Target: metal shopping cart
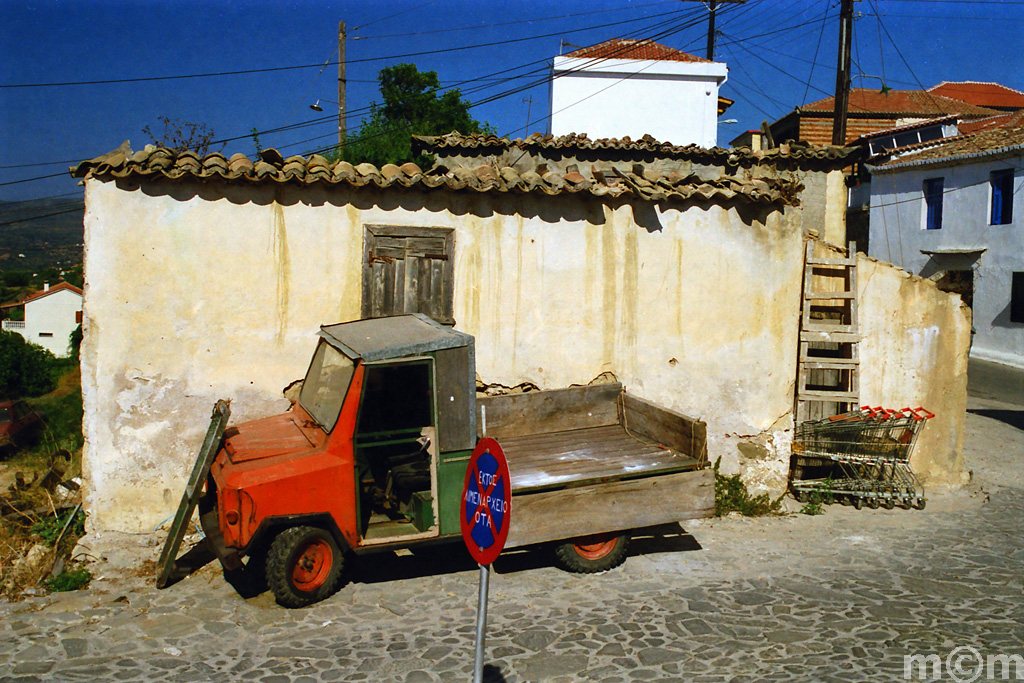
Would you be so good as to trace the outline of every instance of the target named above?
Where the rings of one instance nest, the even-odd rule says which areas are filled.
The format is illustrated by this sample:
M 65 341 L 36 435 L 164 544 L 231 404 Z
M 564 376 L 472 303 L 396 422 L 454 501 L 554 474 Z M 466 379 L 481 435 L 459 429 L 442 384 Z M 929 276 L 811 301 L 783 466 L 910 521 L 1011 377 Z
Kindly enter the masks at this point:
M 924 488 L 911 468 L 909 460 L 921 428 L 934 414 L 921 407 L 898 410 L 865 407 L 859 410 L 801 423 L 795 431 L 790 485 L 797 500 L 803 502 L 815 495 L 826 501 L 831 500 L 854 505 L 858 510 L 865 504 L 873 508 L 880 506 L 891 509 L 898 504 L 906 510 L 913 506 L 922 510 L 926 503 Z

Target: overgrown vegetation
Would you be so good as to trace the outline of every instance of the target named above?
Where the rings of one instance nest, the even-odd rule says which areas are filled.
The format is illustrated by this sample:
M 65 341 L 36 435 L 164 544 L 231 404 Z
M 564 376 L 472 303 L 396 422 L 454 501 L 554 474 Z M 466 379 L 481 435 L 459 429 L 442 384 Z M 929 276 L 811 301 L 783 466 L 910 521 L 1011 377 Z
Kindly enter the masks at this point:
M 752 496 L 738 474 L 729 476 L 722 475 L 719 470 L 721 458 L 720 456 L 713 465 L 715 480 L 715 516 L 724 516 L 732 512 L 738 512 L 745 516 L 761 516 L 781 513 L 782 496 L 774 500 L 766 493 Z
M 210 152 L 216 138 L 215 132 L 205 124 L 179 120 L 161 116 L 157 119 L 163 123 L 163 132 L 159 134 L 153 131 L 147 124 L 141 131 L 150 137 L 154 145 L 166 147 L 178 151 L 196 151 L 200 156 L 204 156 Z M 219 148 L 212 151 L 221 151 L 224 147 L 223 143 Z

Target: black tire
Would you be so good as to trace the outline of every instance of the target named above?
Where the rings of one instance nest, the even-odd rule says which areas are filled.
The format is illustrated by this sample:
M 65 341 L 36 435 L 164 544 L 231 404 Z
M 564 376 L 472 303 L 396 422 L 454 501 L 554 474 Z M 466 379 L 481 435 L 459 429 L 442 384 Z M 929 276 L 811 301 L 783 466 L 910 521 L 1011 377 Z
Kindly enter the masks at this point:
M 809 500 L 809 495 L 806 491 L 799 489 L 793 488 L 793 494 L 794 498 L 797 502 L 804 503 Z
M 326 530 L 309 526 L 299 526 L 284 530 L 276 536 L 270 546 L 266 561 L 266 572 L 267 582 L 278 603 L 289 608 L 303 607 L 327 598 L 339 588 L 344 562 L 344 558 L 341 550 L 331 534 Z
M 595 573 L 609 570 L 622 564 L 626 557 L 630 538 L 628 533 L 614 533 L 598 534 L 574 539 L 556 546 L 555 550 L 556 562 L 562 568 L 568 571 L 578 573 Z
M 862 510 L 864 503 L 864 498 L 858 494 L 853 497 L 853 505 L 856 510 Z
M 926 498 L 917 498 L 914 504 L 914 507 L 919 510 L 925 509 L 926 503 Z
M 894 509 L 895 505 L 895 500 L 891 497 L 887 497 L 882 500 L 882 505 L 885 509 L 890 510 Z

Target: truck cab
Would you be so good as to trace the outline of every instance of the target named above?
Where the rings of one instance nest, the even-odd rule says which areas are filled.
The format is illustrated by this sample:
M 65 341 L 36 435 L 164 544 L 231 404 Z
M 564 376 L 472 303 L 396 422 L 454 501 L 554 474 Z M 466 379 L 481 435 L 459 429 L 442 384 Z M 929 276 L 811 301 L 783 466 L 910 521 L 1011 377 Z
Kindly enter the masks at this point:
M 400 547 L 436 538 L 459 535 L 458 500 L 469 457 L 476 440 L 474 338 L 418 314 L 365 320 L 321 327 L 319 341 L 295 404 L 287 413 L 227 428 L 207 481 L 207 493 L 200 505 L 200 520 L 225 568 L 239 568 L 243 555 L 266 561 L 266 578 L 280 603 L 297 607 L 323 598 L 337 587 L 345 554 Z

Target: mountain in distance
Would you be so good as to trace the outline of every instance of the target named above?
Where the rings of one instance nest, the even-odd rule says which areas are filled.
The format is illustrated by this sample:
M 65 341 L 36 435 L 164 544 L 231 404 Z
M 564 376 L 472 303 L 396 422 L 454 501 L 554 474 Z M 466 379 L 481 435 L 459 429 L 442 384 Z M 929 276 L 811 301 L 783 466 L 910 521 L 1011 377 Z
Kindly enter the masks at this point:
M 0 271 L 23 271 L 34 272 L 51 266 L 66 269 L 82 263 L 83 259 L 84 227 L 84 199 L 80 197 L 70 198 L 57 198 L 12 202 L 0 202 Z

